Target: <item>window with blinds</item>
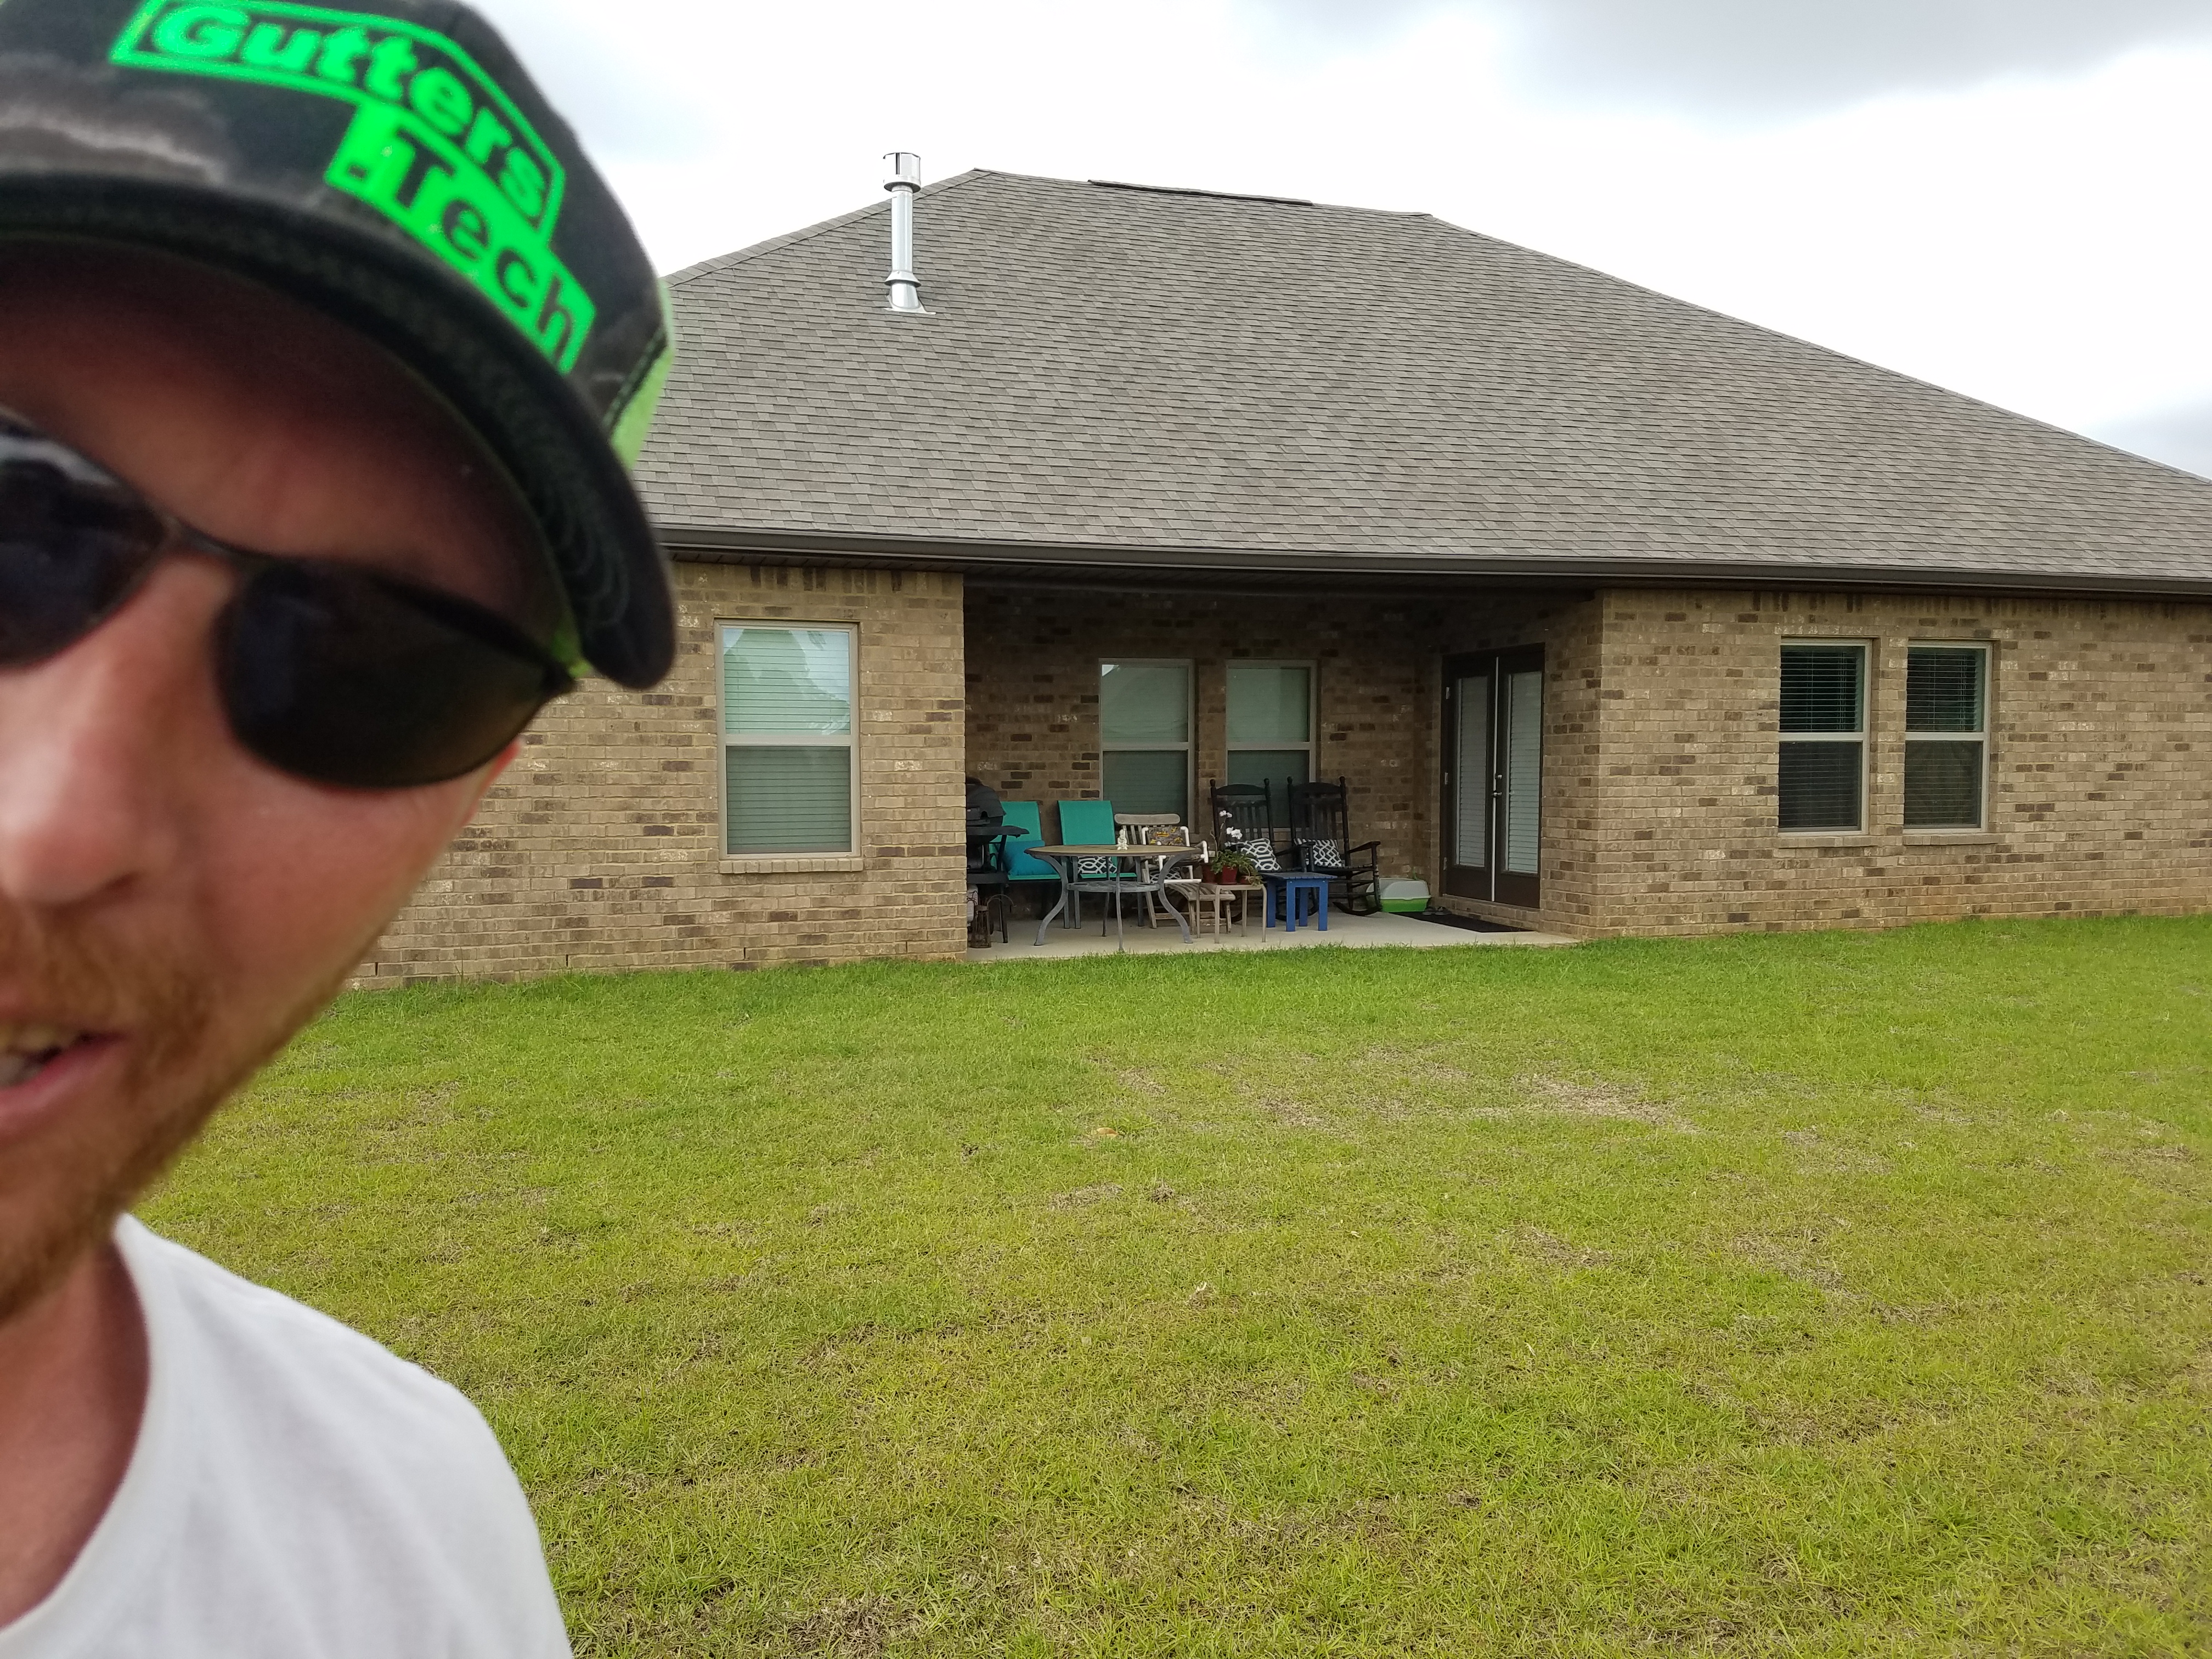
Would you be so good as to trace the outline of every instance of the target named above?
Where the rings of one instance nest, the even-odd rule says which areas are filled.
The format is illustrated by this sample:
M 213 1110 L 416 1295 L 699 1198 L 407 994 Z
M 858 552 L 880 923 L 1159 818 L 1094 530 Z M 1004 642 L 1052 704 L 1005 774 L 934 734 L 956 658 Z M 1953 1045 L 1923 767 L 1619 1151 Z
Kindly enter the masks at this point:
M 1191 772 L 1192 672 L 1188 661 L 1152 661 L 1102 663 L 1100 685 L 1100 727 L 1103 795 L 1118 813 L 1172 814 L 1188 823 Z
M 1908 830 L 1980 830 L 1985 825 L 1989 650 L 1980 646 L 1917 645 L 1908 647 L 1905 787 L 1905 827 Z
M 1454 864 L 1471 870 L 1486 870 L 1489 865 L 1491 754 L 1490 684 L 1488 676 L 1469 676 L 1455 680 L 1455 748 L 1452 761 L 1455 780 Z
M 1786 644 L 1782 647 L 1778 820 L 1783 832 L 1852 832 L 1863 829 L 1868 650 L 1864 644 Z
M 1312 664 L 1231 663 L 1227 669 L 1227 774 L 1231 784 L 1265 784 L 1279 789 L 1286 780 L 1296 786 L 1314 781 L 1315 672 Z
M 1512 672 L 1504 677 L 1506 700 L 1504 725 L 1506 746 L 1504 769 L 1504 870 L 1510 874 L 1536 875 L 1540 871 L 1543 675 L 1540 671 Z
M 852 629 L 727 625 L 720 629 L 726 851 L 732 857 L 849 854 L 855 850 L 856 785 L 854 704 L 855 636 Z

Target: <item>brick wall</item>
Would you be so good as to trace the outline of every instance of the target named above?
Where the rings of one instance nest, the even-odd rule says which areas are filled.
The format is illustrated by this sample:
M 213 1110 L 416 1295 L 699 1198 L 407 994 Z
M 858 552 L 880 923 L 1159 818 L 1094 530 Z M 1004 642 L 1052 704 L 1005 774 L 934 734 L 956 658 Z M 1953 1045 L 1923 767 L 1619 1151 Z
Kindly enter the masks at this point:
M 1609 830 L 1572 874 L 1578 902 L 1601 932 L 1640 933 L 1892 925 L 1913 920 L 2133 911 L 2172 914 L 2212 908 L 2212 605 L 1927 596 L 1613 592 L 1603 599 L 1599 793 L 1584 813 Z M 1867 834 L 1784 838 L 1775 829 L 1780 641 L 1788 637 L 1870 641 Z M 1904 684 L 1909 642 L 1985 642 L 1992 647 L 1988 832 L 1907 834 L 1902 826 Z
M 1319 668 L 1319 775 L 1349 779 L 1354 835 L 1382 840 L 1385 874 L 1420 874 L 1441 894 L 1439 668 L 1446 654 L 1540 643 L 1547 652 L 1542 904 L 1535 911 L 1446 899 L 1467 913 L 1583 935 L 1872 926 L 1952 916 L 2212 909 L 2212 605 L 2059 600 L 1701 592 L 1262 597 L 1017 587 L 928 574 L 691 565 L 679 568 L 683 654 L 669 684 L 644 696 L 594 682 L 544 717 L 515 768 L 362 969 L 357 984 L 603 969 L 956 957 L 963 947 L 961 780 L 963 767 L 1013 799 L 1098 795 L 1097 665 L 1119 658 L 1188 658 L 1195 665 L 1197 787 L 1225 775 L 1225 666 L 1237 659 L 1314 660 Z M 743 620 L 852 623 L 860 629 L 862 853 L 824 867 L 731 868 L 721 856 L 714 624 Z M 1775 830 L 1779 646 L 1786 637 L 1872 642 L 1867 834 L 1786 838 Z M 1990 830 L 1908 836 L 1902 828 L 1904 653 L 1917 641 L 1992 646 Z
M 653 693 L 634 694 L 595 679 L 542 715 L 514 767 L 357 974 L 356 987 L 383 987 L 426 979 L 514 977 L 573 970 L 831 962 L 876 957 L 953 957 L 965 947 L 962 762 L 963 593 L 959 577 L 927 573 L 690 564 L 678 566 L 679 657 L 673 676 Z M 742 621 L 853 623 L 859 629 L 860 854 L 848 860 L 732 866 L 722 856 L 717 623 Z

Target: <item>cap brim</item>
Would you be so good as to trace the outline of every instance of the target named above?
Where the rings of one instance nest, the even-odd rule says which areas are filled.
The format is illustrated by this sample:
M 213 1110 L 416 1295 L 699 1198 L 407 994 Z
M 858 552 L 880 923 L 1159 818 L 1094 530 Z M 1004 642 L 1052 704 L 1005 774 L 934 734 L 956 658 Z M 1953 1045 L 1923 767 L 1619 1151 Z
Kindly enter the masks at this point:
M 675 659 L 675 614 L 666 563 L 627 471 L 607 436 L 556 370 L 464 283 L 445 277 L 386 240 L 279 204 L 164 182 L 144 187 L 61 175 L 50 182 L 12 178 L 0 194 L 0 236 L 73 236 L 170 252 L 263 283 L 358 331 L 404 363 L 442 398 L 509 471 L 538 526 L 574 618 L 580 653 L 593 669 L 624 687 L 646 688 L 665 677 Z

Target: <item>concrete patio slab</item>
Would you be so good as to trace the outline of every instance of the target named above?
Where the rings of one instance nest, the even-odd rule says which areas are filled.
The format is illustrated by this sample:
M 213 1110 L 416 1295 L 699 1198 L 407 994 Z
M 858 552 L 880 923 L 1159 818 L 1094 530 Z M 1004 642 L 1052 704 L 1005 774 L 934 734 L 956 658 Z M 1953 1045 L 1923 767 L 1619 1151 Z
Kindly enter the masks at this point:
M 1577 942 L 1568 936 L 1534 933 L 1480 933 L 1396 915 L 1357 916 L 1334 912 L 1326 933 L 1310 922 L 1293 933 L 1279 927 L 1263 932 L 1255 922 L 1249 934 L 1235 928 L 1218 938 L 1210 933 L 1196 933 L 1194 944 L 1185 945 L 1172 923 L 1149 928 L 1133 918 L 1126 929 L 1126 950 L 1130 955 L 1343 947 L 1356 948 L 1565 947 Z M 1117 953 L 1121 948 L 1109 913 L 1102 936 L 1095 909 L 1079 930 L 1054 926 L 1043 946 L 1036 945 L 1036 920 L 1014 922 L 1012 942 L 967 951 L 970 963 L 1056 960 Z

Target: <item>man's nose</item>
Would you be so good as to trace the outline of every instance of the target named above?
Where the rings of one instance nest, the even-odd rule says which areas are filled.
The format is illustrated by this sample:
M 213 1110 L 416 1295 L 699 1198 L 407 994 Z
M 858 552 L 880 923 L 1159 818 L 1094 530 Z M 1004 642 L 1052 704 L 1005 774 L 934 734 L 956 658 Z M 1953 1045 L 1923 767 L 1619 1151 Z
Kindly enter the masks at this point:
M 171 561 L 159 568 L 116 616 L 53 659 L 29 668 L 0 672 L 0 896 L 28 908 L 64 908 L 108 897 L 171 869 L 193 833 L 191 801 L 227 758 L 228 742 L 208 667 L 208 634 L 224 596 L 224 574 L 195 561 Z

